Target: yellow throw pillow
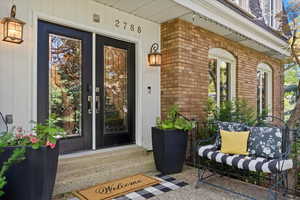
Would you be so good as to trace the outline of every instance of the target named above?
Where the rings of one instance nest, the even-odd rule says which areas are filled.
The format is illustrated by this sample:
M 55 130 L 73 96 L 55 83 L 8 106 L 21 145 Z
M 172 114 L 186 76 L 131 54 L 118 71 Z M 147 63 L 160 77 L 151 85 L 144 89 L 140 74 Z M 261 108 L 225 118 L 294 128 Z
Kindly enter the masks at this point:
M 249 134 L 250 132 L 249 131 L 239 132 L 232 132 L 221 130 L 221 151 L 222 153 L 231 154 L 248 155 L 247 148 Z

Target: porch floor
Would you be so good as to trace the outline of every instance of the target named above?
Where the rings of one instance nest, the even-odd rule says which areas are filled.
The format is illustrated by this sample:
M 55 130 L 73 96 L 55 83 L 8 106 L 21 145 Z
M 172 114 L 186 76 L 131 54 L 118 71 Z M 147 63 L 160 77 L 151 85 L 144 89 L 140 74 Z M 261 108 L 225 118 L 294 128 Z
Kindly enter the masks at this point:
M 207 185 L 206 184 L 202 184 L 199 189 L 195 189 L 195 185 L 197 178 L 197 170 L 194 168 L 186 166 L 182 173 L 170 175 L 178 180 L 186 181 L 190 185 L 178 189 L 174 191 L 169 192 L 150 198 L 150 200 L 171 200 L 169 199 L 176 200 L 235 200 L 246 199 Z M 236 180 L 226 177 L 221 177 L 217 176 L 209 179 L 209 182 L 225 186 L 234 190 L 254 197 L 257 199 L 267 199 L 267 193 L 265 189 L 261 187 Z M 54 197 L 54 200 L 78 200 L 72 194 L 68 193 Z M 147 175 L 153 175 L 158 174 L 158 172 L 152 172 Z M 289 199 L 300 199 L 300 198 L 286 198 Z

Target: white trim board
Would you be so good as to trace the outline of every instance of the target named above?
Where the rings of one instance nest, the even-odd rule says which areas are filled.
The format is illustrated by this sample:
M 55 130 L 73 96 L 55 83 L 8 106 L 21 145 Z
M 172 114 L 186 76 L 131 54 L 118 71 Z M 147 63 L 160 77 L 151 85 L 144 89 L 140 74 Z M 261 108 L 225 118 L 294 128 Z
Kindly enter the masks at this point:
M 240 14 L 225 6 L 221 3 L 217 1 L 213 0 L 172 0 L 177 3 L 189 9 L 206 17 L 214 20 L 219 23 L 224 25 L 241 34 L 258 42 L 259 43 L 263 44 L 268 47 L 277 51 L 286 56 L 290 56 L 290 52 L 283 48 L 288 44 L 283 40 L 275 36 L 256 24 L 241 16 Z

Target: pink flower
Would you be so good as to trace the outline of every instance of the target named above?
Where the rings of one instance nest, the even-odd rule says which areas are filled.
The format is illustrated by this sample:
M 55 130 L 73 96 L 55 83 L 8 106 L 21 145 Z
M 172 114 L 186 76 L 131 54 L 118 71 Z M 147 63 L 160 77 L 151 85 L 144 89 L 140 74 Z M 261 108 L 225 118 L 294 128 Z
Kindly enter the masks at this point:
M 22 133 L 23 132 L 23 128 L 21 127 L 17 127 L 16 130 L 17 133 Z
M 16 134 L 16 138 L 18 139 L 22 139 L 24 136 L 21 134 Z
M 46 146 L 48 146 L 52 149 L 54 149 L 56 145 L 57 144 L 52 143 L 49 141 L 47 141 Z
M 31 137 L 30 140 L 33 144 L 37 143 L 39 140 L 39 139 L 35 137 Z

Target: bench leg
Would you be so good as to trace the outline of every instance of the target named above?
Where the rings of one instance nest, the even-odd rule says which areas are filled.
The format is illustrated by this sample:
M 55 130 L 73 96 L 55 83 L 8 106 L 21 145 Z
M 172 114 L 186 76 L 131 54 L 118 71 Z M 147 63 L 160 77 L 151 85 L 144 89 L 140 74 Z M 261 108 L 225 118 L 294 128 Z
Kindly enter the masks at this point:
M 276 185 L 277 181 L 277 176 L 275 176 L 271 178 L 270 185 L 268 189 L 268 200 L 277 200 L 277 183 Z M 272 183 L 273 182 L 275 183 Z
M 268 198 L 270 200 L 276 200 L 278 199 L 278 195 L 281 194 L 284 198 L 287 197 L 288 191 L 288 180 L 287 173 L 286 171 L 275 175 L 272 179 L 274 183 L 269 187 L 268 192 L 269 193 Z
M 200 168 L 202 167 L 198 168 L 198 178 L 195 188 L 198 189 L 202 183 L 205 183 L 205 180 L 211 177 L 216 175 L 216 173 L 215 172 L 211 172 L 211 174 L 208 173 L 206 176 L 206 172 L 210 172 L 210 170 L 209 170 L 205 167 Z
M 198 178 L 195 188 L 198 189 L 199 188 L 201 183 L 203 182 L 204 178 L 203 179 L 206 169 L 204 169 L 198 168 Z
M 285 198 L 288 194 L 288 173 L 286 170 L 283 175 L 283 186 L 284 192 L 283 190 L 283 195 Z

